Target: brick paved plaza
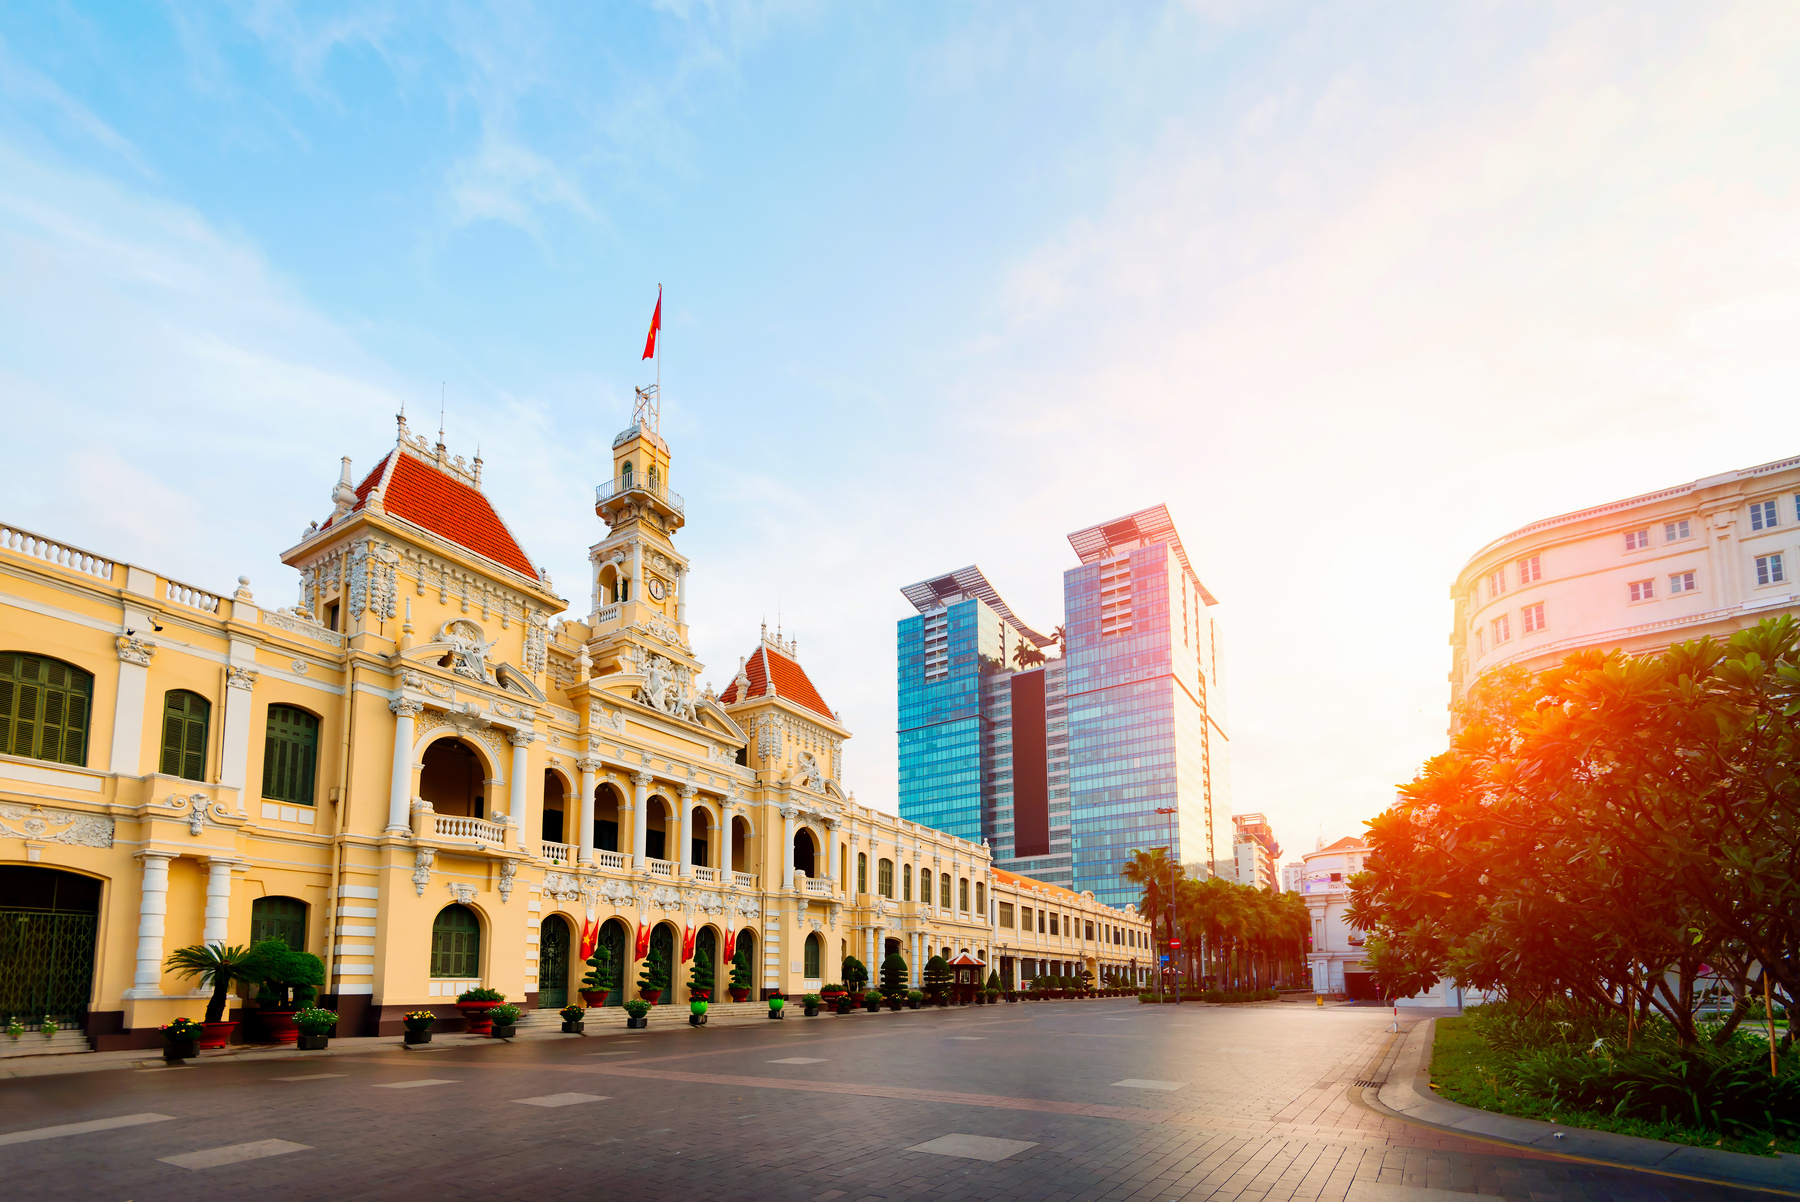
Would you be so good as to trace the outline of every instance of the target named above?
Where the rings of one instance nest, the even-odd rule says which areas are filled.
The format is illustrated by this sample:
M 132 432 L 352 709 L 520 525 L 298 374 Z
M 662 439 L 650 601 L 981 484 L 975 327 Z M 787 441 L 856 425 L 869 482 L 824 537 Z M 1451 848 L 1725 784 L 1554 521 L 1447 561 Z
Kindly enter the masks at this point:
M 1389 1048 L 1391 1016 L 1384 1010 L 1293 1005 L 1146 1007 L 1127 1000 L 805 1018 L 692 1031 L 678 1014 L 656 1014 L 652 1030 L 466 1047 L 135 1070 L 0 1081 L 0 1167 L 10 1197 L 156 1200 L 199 1197 L 520 1199 L 562 1197 L 840 1200 L 885 1199 L 1309 1199 L 1426 1202 L 1473 1194 L 1520 1199 L 1750 1199 L 1767 1195 L 1518 1152 L 1386 1118 L 1352 1100 L 1353 1086 Z

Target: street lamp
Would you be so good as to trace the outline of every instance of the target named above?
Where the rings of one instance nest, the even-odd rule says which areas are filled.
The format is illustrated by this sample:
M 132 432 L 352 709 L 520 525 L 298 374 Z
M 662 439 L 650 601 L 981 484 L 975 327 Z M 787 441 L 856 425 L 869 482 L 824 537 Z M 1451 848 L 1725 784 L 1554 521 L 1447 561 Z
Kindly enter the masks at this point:
M 1157 807 L 1154 812 L 1169 817 L 1169 840 L 1168 853 L 1171 869 L 1171 885 L 1169 893 L 1169 940 L 1171 965 L 1174 973 L 1175 1003 L 1180 1005 L 1180 969 L 1178 952 L 1180 946 L 1176 931 L 1175 883 L 1176 884 L 1173 817 L 1178 810 L 1174 807 Z

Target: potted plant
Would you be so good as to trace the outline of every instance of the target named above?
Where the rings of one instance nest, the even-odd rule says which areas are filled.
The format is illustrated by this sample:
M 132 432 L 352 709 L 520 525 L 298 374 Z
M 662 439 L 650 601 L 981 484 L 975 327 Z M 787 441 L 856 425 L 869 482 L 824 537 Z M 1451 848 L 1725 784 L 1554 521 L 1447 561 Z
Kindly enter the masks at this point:
M 670 974 L 666 956 L 660 948 L 652 948 L 645 959 L 638 981 L 639 997 L 653 1005 L 658 1004 L 664 991 L 669 988 Z
M 846 989 L 854 993 L 860 993 L 865 989 L 869 981 L 869 972 L 866 966 L 854 956 L 846 956 L 842 962 L 841 972 Z
M 770 1019 L 784 1019 L 784 1013 L 785 999 L 777 992 L 767 998 Z
M 903 989 L 885 997 L 884 1001 L 890 1011 L 897 1012 L 902 1009 L 906 1001 L 906 991 Z
M 846 991 L 839 994 L 836 1000 L 836 1012 L 840 1015 L 847 1015 L 855 1008 L 856 1000 L 854 995 Z
M 733 1002 L 741 1003 L 747 999 L 752 987 L 752 972 L 749 949 L 745 944 L 737 947 L 732 960 L 731 980 L 729 990 Z
M 15 1015 L 9 1022 L 6 1030 L 10 1038 L 16 1041 L 22 1037 L 26 1029 L 21 1020 Z
M 562 1008 L 559 1012 L 562 1019 L 562 1033 L 584 1034 L 584 1023 L 586 1008 L 576 1004 L 571 1004 Z
M 501 1004 L 493 1007 L 487 1011 L 486 1016 L 490 1025 L 490 1037 L 498 1039 L 510 1039 L 514 1037 L 516 1023 L 522 1012 L 518 1006 L 509 1004 Z
M 924 972 L 924 987 L 932 1003 L 939 1006 L 948 1005 L 948 997 L 953 974 L 946 959 L 940 955 L 934 955 L 927 962 Z
M 908 991 L 907 998 L 908 1008 L 915 1010 L 919 1009 L 924 997 L 923 991 L 916 989 Z
M 165 1040 L 164 1060 L 173 1063 L 197 1056 L 199 1039 L 205 1034 L 205 1027 L 183 1016 L 159 1028 Z
M 976 1005 L 985 1005 L 987 1000 L 985 990 L 978 989 L 974 991 L 973 999 Z
M 690 1025 L 696 1027 L 706 1024 L 709 1005 L 709 991 L 705 989 L 690 989 Z
M 648 1014 L 651 1007 L 649 1002 L 641 999 L 627 999 L 622 1005 L 627 1014 L 627 1028 L 632 1029 L 646 1029 L 648 1024 Z
M 194 945 L 176 950 L 165 960 L 165 968 L 188 978 L 197 978 L 202 986 L 212 986 L 213 993 L 208 1002 L 203 1024 L 206 1030 L 200 1041 L 201 1048 L 224 1048 L 238 1023 L 225 1020 L 231 985 L 238 980 L 259 980 L 261 963 L 250 946 L 226 946 L 221 943 Z
M 885 999 L 903 999 L 907 990 L 907 980 L 908 966 L 904 957 L 897 951 L 886 956 L 881 965 L 880 991 Z
M 825 984 L 820 991 L 820 996 L 824 1005 L 835 1008 L 836 1002 L 845 992 L 842 984 L 834 982 Z
M 297 1043 L 299 1050 L 324 1050 L 329 1046 L 330 1033 L 338 1019 L 337 1013 L 331 1010 L 314 1007 L 306 1007 L 295 1012 L 294 1020 L 299 1033 Z
M 803 1012 L 806 1017 L 816 1017 L 819 1013 L 823 1000 L 821 995 L 808 993 L 803 997 Z
M 882 1001 L 882 996 L 879 991 L 871 989 L 864 993 L 862 999 L 865 1009 L 871 1013 L 879 1012 Z
M 252 970 L 258 989 L 256 998 L 258 1016 L 271 1040 L 277 1043 L 291 1043 L 297 1040 L 299 1032 L 292 1017 L 298 1007 L 310 1005 L 316 993 L 316 987 L 324 984 L 323 963 L 311 953 L 293 951 L 282 939 L 269 939 L 254 944 L 249 953 L 257 962 Z
M 59 1029 L 57 1022 L 51 1015 L 45 1015 L 39 1028 L 40 1033 L 47 1039 L 53 1038 Z
M 437 1017 L 432 1010 L 420 1010 L 406 1013 L 403 1017 L 405 1028 L 403 1043 L 408 1045 L 429 1043 L 432 1037 L 431 1027 L 435 1022 Z
M 695 950 L 691 964 L 688 984 L 690 999 L 697 998 L 710 1002 L 716 984 L 714 966 L 708 951 L 703 947 Z
M 590 966 L 590 970 L 581 983 L 580 992 L 587 1005 L 591 1007 L 606 1005 L 611 992 L 619 988 L 620 967 L 614 961 L 612 950 L 606 943 L 602 942 L 595 947 L 594 953 L 584 962 Z
M 488 1013 L 505 1002 L 505 994 L 492 988 L 478 987 L 464 991 L 456 1000 L 455 1006 L 465 1019 L 467 1033 L 480 1036 L 490 1036 L 492 1031 L 492 1021 Z

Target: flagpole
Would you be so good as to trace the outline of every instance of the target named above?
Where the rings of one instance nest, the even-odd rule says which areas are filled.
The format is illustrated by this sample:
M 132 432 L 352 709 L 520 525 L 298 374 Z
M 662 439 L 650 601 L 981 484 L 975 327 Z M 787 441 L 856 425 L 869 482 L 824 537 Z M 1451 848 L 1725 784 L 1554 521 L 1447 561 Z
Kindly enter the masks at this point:
M 658 334 L 656 345 L 657 393 L 658 427 L 660 426 L 660 408 L 661 400 L 660 377 L 660 365 L 663 340 L 659 321 Z M 663 286 L 659 281 L 658 312 L 659 317 Z

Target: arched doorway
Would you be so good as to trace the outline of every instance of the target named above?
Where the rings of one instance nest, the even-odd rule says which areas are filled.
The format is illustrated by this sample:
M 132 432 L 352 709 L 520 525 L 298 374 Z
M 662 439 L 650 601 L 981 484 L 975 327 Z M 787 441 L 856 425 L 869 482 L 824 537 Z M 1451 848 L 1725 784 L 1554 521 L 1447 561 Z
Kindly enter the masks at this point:
M 793 846 L 794 868 L 810 878 L 815 876 L 816 844 L 810 830 L 803 827 L 796 832 Z
M 53 869 L 23 866 L 0 866 L 0 967 L 0 1015 L 19 1016 L 34 1024 L 48 1016 L 64 1028 L 81 1028 L 84 1023 L 92 988 L 102 881 L 98 879 Z
M 808 981 L 821 980 L 823 956 L 823 941 L 820 935 L 815 932 L 807 935 L 804 947 L 804 966 L 803 975 Z
M 691 861 L 695 866 L 704 868 L 712 866 L 710 857 L 712 821 L 709 811 L 703 806 L 696 805 L 692 812 L 692 828 L 690 844 Z
M 538 984 L 538 1008 L 559 1009 L 567 1004 L 569 995 L 568 985 L 570 964 L 571 928 L 568 922 L 559 915 L 549 915 L 544 918 L 540 932 Z
M 744 817 L 739 816 L 732 819 L 729 870 L 736 872 L 748 873 L 750 869 L 750 845 L 751 835 L 749 823 Z
M 433 923 L 432 932 L 430 974 L 432 978 L 446 980 L 478 980 L 480 976 L 480 946 L 481 936 L 479 920 L 472 910 L 460 904 L 451 904 L 440 911 Z
M 560 773 L 548 768 L 544 773 L 544 782 L 540 837 L 542 841 L 553 843 L 573 843 L 578 840 L 571 837 L 572 829 L 566 824 L 565 815 L 567 809 L 565 784 Z
M 431 804 L 437 813 L 449 816 L 484 818 L 484 781 L 487 775 L 482 759 L 470 745 L 457 738 L 444 738 L 433 742 L 424 752 L 420 783 L 420 797 Z
M 729 975 L 727 971 L 722 973 L 719 958 L 718 933 L 711 925 L 703 927 L 697 932 L 695 942 L 695 963 L 699 964 L 703 955 L 711 978 L 709 988 L 710 1000 L 718 1000 L 723 997 L 722 987 Z
M 621 1006 L 627 994 L 626 990 L 632 983 L 626 981 L 625 977 L 632 967 L 628 949 L 629 931 L 623 922 L 616 918 L 609 918 L 601 927 L 596 942 L 596 948 L 605 947 L 610 951 L 612 969 L 614 977 L 601 1004 L 605 1006 Z M 584 967 L 583 977 L 587 971 Z
M 676 930 L 671 924 L 664 922 L 657 925 L 651 933 L 649 955 L 654 958 L 660 953 L 663 964 L 667 966 L 669 979 L 657 1004 L 667 1005 L 673 1003 L 680 965 L 676 957 Z

